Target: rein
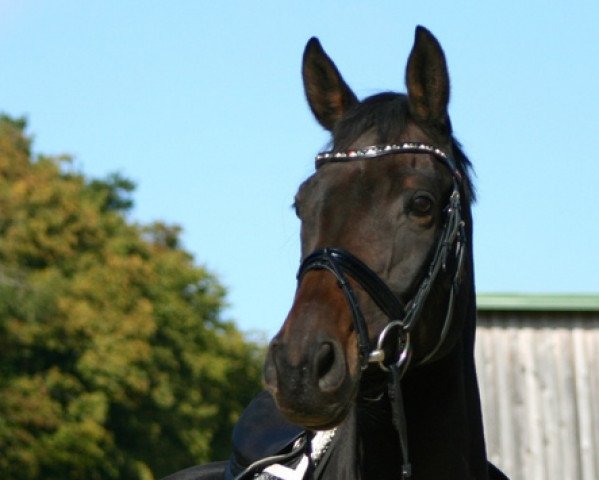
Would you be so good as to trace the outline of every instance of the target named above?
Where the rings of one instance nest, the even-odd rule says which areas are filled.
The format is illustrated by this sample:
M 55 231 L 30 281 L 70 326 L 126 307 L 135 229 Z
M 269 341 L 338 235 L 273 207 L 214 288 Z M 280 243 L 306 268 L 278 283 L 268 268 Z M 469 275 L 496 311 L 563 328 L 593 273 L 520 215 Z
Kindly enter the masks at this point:
M 374 146 L 342 152 L 323 152 L 316 156 L 316 170 L 328 163 L 337 163 L 379 158 L 393 154 L 429 154 L 448 168 L 452 175 L 453 187 L 445 212 L 446 218 L 426 274 L 411 300 L 405 304 L 377 274 L 351 253 L 340 248 L 327 247 L 316 250 L 303 260 L 297 275 L 299 284 L 306 273 L 312 270 L 327 270 L 334 275 L 343 291 L 351 310 L 357 335 L 362 370 L 372 363 L 378 364 L 380 368 L 389 373 L 388 390 L 392 408 L 393 423 L 399 437 L 402 454 L 402 478 L 408 480 L 411 476 L 405 415 L 400 381 L 408 367 L 412 353 L 410 335 L 421 318 L 421 312 L 440 271 L 446 271 L 449 255 L 453 250 L 457 265 L 452 281 L 444 323 L 436 346 L 420 361 L 420 365 L 430 362 L 442 347 L 452 324 L 454 305 L 462 273 L 466 239 L 462 217 L 459 187 L 462 179 L 453 159 L 440 149 L 427 144 L 409 142 L 401 144 Z M 371 347 L 366 322 L 355 294 L 349 281 L 348 276 L 358 283 L 390 321 L 379 335 L 376 347 Z M 387 359 L 383 344 L 394 331 L 397 355 L 395 359 Z

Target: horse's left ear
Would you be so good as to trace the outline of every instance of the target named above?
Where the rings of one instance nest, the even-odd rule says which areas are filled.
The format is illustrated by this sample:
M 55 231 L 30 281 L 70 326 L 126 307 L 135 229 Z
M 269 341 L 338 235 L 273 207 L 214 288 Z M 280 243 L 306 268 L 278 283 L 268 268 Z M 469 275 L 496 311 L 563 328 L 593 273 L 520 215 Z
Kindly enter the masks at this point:
M 411 114 L 418 120 L 427 123 L 444 130 L 450 129 L 448 119 L 447 108 L 449 100 L 449 77 L 444 53 L 437 39 L 424 27 L 416 27 L 415 42 L 409 57 L 406 72 L 406 81 Z

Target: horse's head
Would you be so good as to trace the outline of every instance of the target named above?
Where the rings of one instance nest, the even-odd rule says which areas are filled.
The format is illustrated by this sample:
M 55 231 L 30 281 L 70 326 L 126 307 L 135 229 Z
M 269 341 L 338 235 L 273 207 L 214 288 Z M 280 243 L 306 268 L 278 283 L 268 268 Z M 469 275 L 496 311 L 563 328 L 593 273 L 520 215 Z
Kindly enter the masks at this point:
M 419 26 L 406 69 L 407 94 L 384 93 L 359 101 L 315 38 L 308 41 L 303 60 L 303 78 L 308 102 L 318 122 L 332 133 L 332 152 L 318 156 L 316 173 L 301 185 L 294 203 L 301 222 L 302 263 L 294 302 L 284 324 L 269 346 L 264 378 L 281 411 L 292 421 L 311 429 L 326 429 L 341 422 L 352 405 L 368 365 L 374 358 L 387 366 L 400 356 L 403 369 L 411 353 L 410 368 L 442 357 L 453 345 L 461 326 L 446 315 L 458 269 L 455 253 L 464 241 L 459 201 L 467 202 L 470 191 L 466 161 L 452 137 L 448 114 L 449 82 L 444 55 L 438 41 L 426 30 Z M 380 333 L 394 320 L 400 320 L 384 334 Z

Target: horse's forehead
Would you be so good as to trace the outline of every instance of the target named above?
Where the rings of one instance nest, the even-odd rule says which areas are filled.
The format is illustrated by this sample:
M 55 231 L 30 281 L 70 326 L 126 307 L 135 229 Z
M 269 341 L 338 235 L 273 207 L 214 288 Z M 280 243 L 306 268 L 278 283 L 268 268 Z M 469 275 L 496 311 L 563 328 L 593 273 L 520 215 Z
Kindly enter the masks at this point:
M 321 176 L 319 184 L 324 190 L 339 188 L 345 189 L 351 185 L 358 189 L 364 188 L 368 189 L 382 187 L 386 184 L 395 184 L 394 192 L 399 188 L 410 188 L 425 183 L 431 188 L 437 188 L 444 190 L 450 181 L 450 175 L 440 163 L 431 155 L 419 153 L 399 153 L 378 158 L 358 160 L 332 164 L 320 172 Z

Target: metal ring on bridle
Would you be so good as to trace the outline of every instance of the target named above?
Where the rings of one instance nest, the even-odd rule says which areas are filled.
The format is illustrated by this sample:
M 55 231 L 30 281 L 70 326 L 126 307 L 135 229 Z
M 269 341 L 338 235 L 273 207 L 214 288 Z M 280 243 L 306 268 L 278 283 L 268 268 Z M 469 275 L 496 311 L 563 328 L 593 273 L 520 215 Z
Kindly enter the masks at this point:
M 401 329 L 397 337 L 398 349 L 398 356 L 395 365 L 398 369 L 403 370 L 409 362 L 411 354 L 411 349 L 410 334 L 404 328 L 403 322 L 399 320 L 394 320 L 387 324 L 381 332 L 378 337 L 376 348 L 371 351 L 368 361 L 370 363 L 378 363 L 380 368 L 385 371 L 391 370 L 385 364 L 386 355 L 384 349 L 384 343 L 390 331 L 394 328 Z

